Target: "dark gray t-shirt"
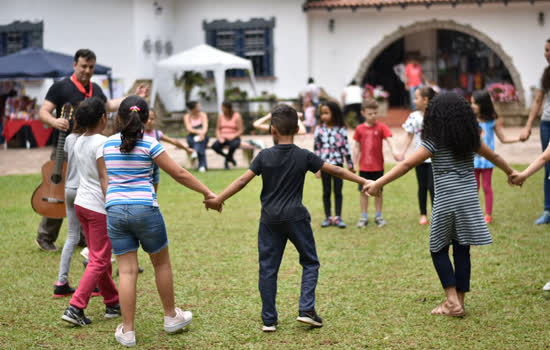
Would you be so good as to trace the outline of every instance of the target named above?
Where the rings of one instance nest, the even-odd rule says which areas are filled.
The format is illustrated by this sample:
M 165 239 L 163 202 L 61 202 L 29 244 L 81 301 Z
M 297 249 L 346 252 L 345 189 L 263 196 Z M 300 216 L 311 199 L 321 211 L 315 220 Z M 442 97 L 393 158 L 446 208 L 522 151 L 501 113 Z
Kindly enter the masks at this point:
M 250 170 L 256 174 L 262 176 L 263 185 L 261 195 L 262 208 L 260 222 L 267 224 L 272 224 L 298 221 L 309 217 L 309 213 L 302 203 L 303 188 L 306 172 L 310 171 L 314 173 L 322 168 L 324 161 L 312 152 L 298 147 L 294 143 L 275 146 L 261 151 L 251 163 Z

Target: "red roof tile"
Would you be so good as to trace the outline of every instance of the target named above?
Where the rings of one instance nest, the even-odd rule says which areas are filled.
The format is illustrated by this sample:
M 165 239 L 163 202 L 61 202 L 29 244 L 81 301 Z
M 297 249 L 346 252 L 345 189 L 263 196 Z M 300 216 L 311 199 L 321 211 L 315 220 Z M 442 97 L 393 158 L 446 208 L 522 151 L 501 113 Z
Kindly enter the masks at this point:
M 506 5 L 509 3 L 524 3 L 545 2 L 550 1 L 550 0 L 307 0 L 303 6 L 304 10 L 319 9 L 352 8 L 350 9 L 363 8 L 370 8 L 374 7 L 379 9 L 383 7 L 394 6 L 398 6 L 405 7 L 410 5 L 414 6 L 423 5 L 428 7 L 432 5 L 443 5 L 447 4 L 453 6 L 464 4 L 474 4 L 495 3 L 500 3 Z

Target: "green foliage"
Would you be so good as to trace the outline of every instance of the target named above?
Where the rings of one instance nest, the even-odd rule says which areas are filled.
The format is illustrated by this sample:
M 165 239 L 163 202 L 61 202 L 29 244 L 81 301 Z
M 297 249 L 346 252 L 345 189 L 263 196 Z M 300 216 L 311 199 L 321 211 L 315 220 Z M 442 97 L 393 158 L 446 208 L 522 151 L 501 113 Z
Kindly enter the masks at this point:
M 156 291 L 152 266 L 143 250 L 139 252 L 140 265 L 146 269 L 138 278 L 136 330 L 138 346 L 145 349 L 304 349 L 308 348 L 367 349 L 546 349 L 550 347 L 548 332 L 548 306 L 550 294 L 540 289 L 550 277 L 547 253 L 550 249 L 548 226 L 533 226 L 543 207 L 541 171 L 520 189 L 507 186 L 503 173 L 495 170 L 493 181 L 495 193 L 494 225 L 489 226 L 494 239 L 493 245 L 472 248 L 472 292 L 467 295 L 466 304 L 467 315 L 460 319 L 430 316 L 430 311 L 442 301 L 443 293 L 431 261 L 428 247 L 429 229 L 418 225 L 417 187 L 414 172 L 384 188 L 384 215 L 389 225 L 379 229 L 371 223 L 365 230 L 354 227 L 359 215 L 359 201 L 356 184 L 345 182 L 343 216 L 348 224 L 348 229 L 319 228 L 323 219 L 321 184 L 311 173 L 306 179 L 304 201 L 310 212 L 321 264 L 317 296 L 317 310 L 325 320 L 325 327 L 313 330 L 296 322 L 301 274 L 298 256 L 292 244 L 288 243 L 279 274 L 277 302 L 280 326 L 275 334 L 262 334 L 260 317 L 261 303 L 258 290 L 257 234 L 260 203 L 261 179 L 256 178 L 241 192 L 227 202 L 222 214 L 202 209 L 202 196 L 181 186 L 163 173 L 159 190 L 159 200 L 168 230 L 177 305 L 194 312 L 194 320 L 188 332 L 168 336 L 162 329 L 162 308 Z M 93 324 L 84 328 L 71 327 L 59 320 L 70 299 L 52 299 L 52 293 L 61 254 L 40 252 L 33 242 L 40 217 L 30 209 L 29 198 L 39 180 L 39 175 L 0 177 L 0 184 L 5 200 L 0 203 L 0 349 L 110 349 L 118 347 L 113 335 L 119 319 L 104 320 L 101 296 L 92 299 L 85 314 L 93 319 Z M 229 171 L 212 171 L 194 174 L 218 193 L 242 173 L 241 169 Z M 76 286 L 83 273 L 80 254 L 74 253 L 70 274 L 71 283 Z M 60 247 L 66 235 L 66 222 L 57 243 Z M 372 198 L 368 207 L 372 219 L 374 211 Z
M 185 96 L 185 101 L 189 101 L 191 90 L 196 86 L 201 87 L 206 83 L 206 79 L 201 73 L 193 71 L 185 71 L 179 78 L 175 76 L 175 83 L 176 87 L 180 87 L 183 88 Z

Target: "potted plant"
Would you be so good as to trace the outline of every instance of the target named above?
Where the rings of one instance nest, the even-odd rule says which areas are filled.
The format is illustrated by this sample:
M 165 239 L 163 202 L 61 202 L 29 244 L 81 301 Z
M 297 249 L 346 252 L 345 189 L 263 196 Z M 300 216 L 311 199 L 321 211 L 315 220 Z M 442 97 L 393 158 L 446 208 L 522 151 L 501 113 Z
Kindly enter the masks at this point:
M 489 93 L 493 102 L 496 113 L 500 116 L 504 118 L 505 124 L 510 125 L 518 124 L 517 118 L 522 116 L 525 112 L 525 111 L 519 100 L 519 98 L 516 93 L 515 87 L 511 84 L 507 83 L 494 83 L 488 89 Z
M 367 83 L 364 88 L 364 92 L 363 96 L 366 100 L 366 98 L 373 98 L 377 101 L 379 105 L 378 114 L 380 116 L 386 116 L 388 108 L 388 99 L 390 95 L 389 92 L 384 90 L 383 86 L 379 85 L 373 86 Z

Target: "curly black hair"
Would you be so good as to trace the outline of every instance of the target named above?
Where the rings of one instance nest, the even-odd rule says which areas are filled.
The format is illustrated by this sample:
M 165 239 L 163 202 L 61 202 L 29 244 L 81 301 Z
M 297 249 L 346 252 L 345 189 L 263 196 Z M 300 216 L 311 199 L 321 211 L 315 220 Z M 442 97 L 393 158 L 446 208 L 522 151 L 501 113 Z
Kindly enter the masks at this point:
M 344 116 L 342 110 L 339 105 L 339 104 L 333 101 L 326 101 L 321 104 L 321 107 L 325 106 L 328 107 L 331 113 L 332 123 L 335 126 L 341 127 L 345 126 Z
M 488 121 L 496 119 L 497 115 L 492 102 L 491 97 L 488 91 L 484 90 L 478 90 L 473 92 L 472 96 L 475 102 L 479 106 L 480 112 L 479 110 L 480 119 L 484 121 Z
M 480 128 L 470 104 L 461 96 L 455 93 L 448 92 L 440 94 L 433 98 L 428 105 L 424 115 L 423 126 L 421 137 L 424 140 L 429 140 L 435 143 L 439 147 L 450 148 L 458 157 L 466 157 L 477 151 L 481 145 L 480 136 Z
M 134 96 L 129 96 L 122 101 L 118 110 L 119 127 L 121 135 L 122 142 L 120 146 L 121 153 L 130 153 L 134 148 L 138 140 L 143 137 L 144 129 L 149 117 L 149 110 L 147 102 L 141 97 L 133 95 Z
M 81 102 L 75 112 L 75 118 L 80 128 L 85 129 L 93 128 L 97 125 L 100 120 L 102 116 L 106 114 L 105 104 L 100 98 L 96 97 L 91 97 Z

